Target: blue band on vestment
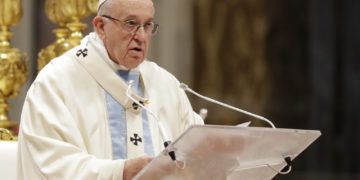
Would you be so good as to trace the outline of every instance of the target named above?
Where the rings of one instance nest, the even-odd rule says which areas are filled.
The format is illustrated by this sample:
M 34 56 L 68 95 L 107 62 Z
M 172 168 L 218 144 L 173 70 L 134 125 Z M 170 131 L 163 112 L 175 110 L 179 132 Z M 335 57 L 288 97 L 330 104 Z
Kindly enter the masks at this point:
M 124 107 L 114 99 L 111 95 L 107 93 L 106 96 L 106 101 L 109 118 L 109 125 L 111 134 L 112 146 L 113 155 L 113 159 L 126 159 L 127 157 L 127 124 L 125 120 L 126 119 L 126 115 L 124 109 Z
M 127 137 L 126 114 L 123 106 L 114 99 L 111 95 L 107 93 L 106 98 L 107 108 L 109 116 L 109 122 L 111 134 L 112 141 L 113 159 L 127 159 Z M 154 156 L 154 153 L 152 140 L 149 123 L 146 110 L 142 109 L 141 113 L 143 125 L 144 152 L 150 156 Z M 133 80 L 133 86 L 132 90 L 136 92 L 139 96 L 144 96 L 143 90 L 139 82 L 140 78 L 140 73 L 137 71 L 118 71 L 117 74 L 122 77 L 125 82 L 128 83 L 128 81 Z

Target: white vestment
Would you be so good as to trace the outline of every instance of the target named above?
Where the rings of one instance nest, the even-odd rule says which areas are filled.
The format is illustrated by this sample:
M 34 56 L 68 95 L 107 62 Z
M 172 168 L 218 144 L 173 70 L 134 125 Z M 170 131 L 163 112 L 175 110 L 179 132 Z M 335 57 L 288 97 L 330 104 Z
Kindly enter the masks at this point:
M 19 152 L 18 171 L 19 179 L 57 179 L 61 180 L 74 179 L 122 179 L 124 164 L 125 160 L 112 160 L 112 147 L 105 98 L 106 92 L 110 93 L 117 101 L 123 105 L 130 117 L 136 117 L 141 116 L 131 108 L 132 102 L 126 95 L 127 84 L 114 72 L 114 68 L 109 63 L 106 51 L 95 34 L 85 37 L 80 46 L 76 47 L 50 62 L 39 74 L 27 93 L 22 112 L 19 139 Z M 158 116 L 168 131 L 167 132 L 173 140 L 181 134 L 189 125 L 201 123 L 192 108 L 184 91 L 179 88 L 179 83 L 175 77 L 154 63 L 145 60 L 138 68 L 140 72 L 144 90 L 144 95 L 147 102 L 146 106 Z M 163 142 L 155 118 L 148 113 L 149 123 L 155 155 L 163 149 Z M 143 154 L 131 153 L 129 159 Z

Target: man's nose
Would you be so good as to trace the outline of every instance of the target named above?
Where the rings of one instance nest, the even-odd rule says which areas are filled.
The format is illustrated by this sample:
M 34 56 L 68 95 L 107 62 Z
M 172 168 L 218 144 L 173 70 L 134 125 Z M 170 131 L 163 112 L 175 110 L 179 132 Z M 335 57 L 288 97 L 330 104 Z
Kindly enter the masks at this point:
M 134 33 L 134 39 L 142 42 L 146 40 L 148 37 L 147 33 L 145 31 L 143 26 L 140 26 Z

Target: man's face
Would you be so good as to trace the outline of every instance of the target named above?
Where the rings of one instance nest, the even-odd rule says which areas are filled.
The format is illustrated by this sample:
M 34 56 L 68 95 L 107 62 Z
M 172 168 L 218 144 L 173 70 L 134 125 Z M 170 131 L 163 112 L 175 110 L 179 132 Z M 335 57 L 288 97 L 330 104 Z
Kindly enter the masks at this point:
M 113 61 L 130 69 L 137 67 L 141 63 L 143 62 L 147 53 L 149 44 L 151 39 L 151 33 L 146 33 L 144 28 L 140 27 L 137 31 L 129 32 L 126 28 L 124 23 L 134 22 L 140 24 L 146 24 L 153 21 L 153 17 L 155 11 L 151 0 L 107 0 L 108 10 L 100 15 L 106 15 L 118 20 L 98 16 L 94 19 L 93 23 L 100 38 L 102 39 L 110 57 Z

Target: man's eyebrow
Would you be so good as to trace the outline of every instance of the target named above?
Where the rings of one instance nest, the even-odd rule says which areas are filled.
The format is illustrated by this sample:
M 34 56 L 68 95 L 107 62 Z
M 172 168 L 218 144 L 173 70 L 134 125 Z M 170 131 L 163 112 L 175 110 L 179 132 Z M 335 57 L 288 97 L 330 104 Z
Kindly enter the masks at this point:
M 126 20 L 124 21 L 129 20 L 140 20 L 140 18 L 138 16 L 134 15 L 130 15 L 126 16 L 123 20 Z M 145 22 L 149 22 L 154 20 L 154 18 L 147 18 L 149 19 L 145 20 Z

